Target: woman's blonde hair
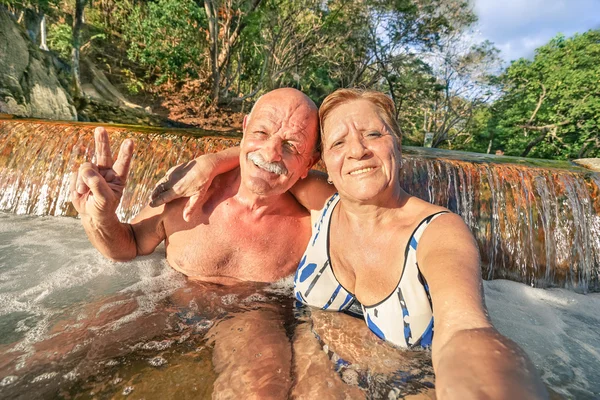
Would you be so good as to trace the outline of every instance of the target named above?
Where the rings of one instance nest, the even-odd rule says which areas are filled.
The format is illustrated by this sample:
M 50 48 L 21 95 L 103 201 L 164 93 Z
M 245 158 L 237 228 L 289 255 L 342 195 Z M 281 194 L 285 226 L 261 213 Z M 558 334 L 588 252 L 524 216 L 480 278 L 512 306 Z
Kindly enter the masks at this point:
M 323 133 L 324 123 L 330 112 L 341 105 L 354 100 L 365 100 L 369 101 L 378 109 L 380 116 L 395 136 L 401 141 L 402 134 L 397 121 L 395 107 L 393 100 L 388 96 L 378 91 L 362 89 L 338 89 L 326 97 L 319 108 L 319 118 L 321 133 L 321 142 L 323 142 Z

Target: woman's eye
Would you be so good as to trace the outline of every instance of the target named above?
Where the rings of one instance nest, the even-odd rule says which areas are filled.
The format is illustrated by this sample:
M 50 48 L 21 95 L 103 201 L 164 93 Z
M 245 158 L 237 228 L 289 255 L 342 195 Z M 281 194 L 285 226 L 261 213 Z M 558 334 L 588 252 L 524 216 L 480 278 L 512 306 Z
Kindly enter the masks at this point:
M 331 146 L 333 149 L 333 147 L 337 147 L 343 144 L 343 141 L 342 140 L 338 140 L 338 141 L 333 142 Z
M 379 132 L 375 131 L 373 132 L 371 132 L 366 136 L 371 137 L 380 137 L 383 135 Z

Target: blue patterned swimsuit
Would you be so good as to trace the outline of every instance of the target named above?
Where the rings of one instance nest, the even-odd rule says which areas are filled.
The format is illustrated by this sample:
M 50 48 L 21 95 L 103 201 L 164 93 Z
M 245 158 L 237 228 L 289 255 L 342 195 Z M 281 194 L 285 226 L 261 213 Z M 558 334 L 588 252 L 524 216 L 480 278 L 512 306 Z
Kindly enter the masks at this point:
M 409 239 L 405 252 L 404 267 L 396 289 L 380 302 L 370 306 L 361 305 L 364 318 L 370 330 L 379 337 L 396 345 L 405 348 L 418 346 L 427 347 L 431 346 L 433 335 L 433 314 L 429 288 L 417 264 L 416 252 L 418 243 L 422 234 L 431 221 L 447 211 L 442 211 L 431 215 L 421 221 Z M 331 265 L 329 251 L 329 234 L 331 217 L 335 208 L 339 201 L 339 196 L 336 192 L 327 202 L 318 221 L 314 225 L 311 239 L 298 267 L 294 280 L 295 284 L 295 298 L 303 303 L 326 310 L 343 311 L 347 310 L 355 300 L 355 296 L 344 288 L 336 278 Z

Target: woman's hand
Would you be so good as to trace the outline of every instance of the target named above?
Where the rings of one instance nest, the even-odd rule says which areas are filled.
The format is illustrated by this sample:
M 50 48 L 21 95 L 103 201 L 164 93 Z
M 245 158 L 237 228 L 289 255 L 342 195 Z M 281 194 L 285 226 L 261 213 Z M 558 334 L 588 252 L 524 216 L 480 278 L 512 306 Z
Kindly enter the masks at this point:
M 183 212 L 183 217 L 185 221 L 189 221 L 191 215 L 197 206 L 204 203 L 198 200 L 203 200 L 215 177 L 223 173 L 230 171 L 239 166 L 239 147 L 235 147 L 212 154 L 206 154 L 188 162 L 180 164 L 170 169 L 165 176 L 158 183 L 152 192 L 150 206 L 156 207 L 182 197 L 189 197 L 188 201 Z

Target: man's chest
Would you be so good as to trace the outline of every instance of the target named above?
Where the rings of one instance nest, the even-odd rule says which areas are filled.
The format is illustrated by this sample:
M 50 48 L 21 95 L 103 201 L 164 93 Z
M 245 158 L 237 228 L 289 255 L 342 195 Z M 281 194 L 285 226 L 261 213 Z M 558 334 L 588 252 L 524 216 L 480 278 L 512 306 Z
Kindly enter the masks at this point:
M 251 218 L 242 214 L 236 214 L 224 207 L 213 210 L 210 215 L 198 215 L 190 223 L 166 224 L 167 242 L 167 258 L 172 266 L 189 276 L 206 277 L 215 277 L 220 276 L 243 280 L 264 281 L 276 280 L 293 272 L 308 240 L 309 235 L 306 218 L 283 216 L 268 216 L 258 219 Z

